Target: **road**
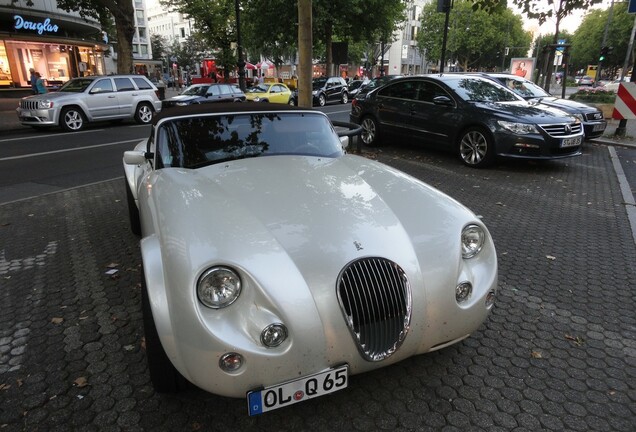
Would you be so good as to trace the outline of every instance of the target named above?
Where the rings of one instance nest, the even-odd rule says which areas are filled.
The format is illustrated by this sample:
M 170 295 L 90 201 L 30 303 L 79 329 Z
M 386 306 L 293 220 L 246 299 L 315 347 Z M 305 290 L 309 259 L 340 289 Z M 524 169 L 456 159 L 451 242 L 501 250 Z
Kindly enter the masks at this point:
M 499 295 L 492 315 L 479 331 L 457 345 L 352 378 L 348 389 L 258 417 L 247 417 L 246 400 L 220 398 L 194 388 L 174 396 L 155 394 L 150 384 L 146 366 L 140 308 L 138 239 L 130 233 L 120 166 L 121 150 L 133 144 L 117 142 L 138 139 L 145 129 L 126 125 L 92 129 L 87 135 L 56 135 L 41 141 L 45 134 L 28 134 L 16 141 L 0 141 L 0 190 L 6 195 L 13 189 L 16 197 L 0 205 L 0 431 L 300 431 L 442 431 L 597 431 L 634 432 L 636 426 L 636 298 L 631 282 L 636 279 L 636 250 L 623 189 L 616 168 L 617 162 L 627 179 L 635 179 L 636 151 L 587 143 L 582 157 L 543 163 L 508 161 L 488 170 L 467 169 L 452 155 L 401 143 L 364 153 L 368 157 L 387 163 L 446 192 L 480 215 L 493 235 L 499 258 Z M 12 172 L 21 178 L 14 183 L 3 171 L 18 161 L 25 164 Z M 333 117 L 342 115 L 343 106 L 332 105 Z M 23 173 L 40 167 L 45 173 Z M 90 161 L 90 168 L 80 166 L 79 161 Z

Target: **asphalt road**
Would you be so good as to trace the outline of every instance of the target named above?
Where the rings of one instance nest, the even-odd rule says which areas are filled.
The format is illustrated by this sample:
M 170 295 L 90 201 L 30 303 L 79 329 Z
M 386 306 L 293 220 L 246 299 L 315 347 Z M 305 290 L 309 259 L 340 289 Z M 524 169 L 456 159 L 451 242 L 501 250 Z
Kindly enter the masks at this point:
M 463 167 L 453 155 L 399 143 L 364 155 L 396 167 L 446 192 L 478 213 L 490 229 L 498 249 L 500 292 L 492 315 L 478 332 L 459 344 L 373 372 L 351 377 L 349 389 L 258 417 L 248 417 L 245 400 L 221 398 L 193 388 L 174 396 L 158 395 L 151 388 L 145 362 L 140 308 L 138 240 L 129 231 L 122 177 L 72 188 L 53 185 L 52 193 L 0 204 L 0 431 L 213 431 L 218 430 L 371 431 L 380 430 L 417 431 L 636 431 L 636 298 L 631 282 L 636 279 L 636 248 L 627 212 L 628 206 L 615 164 L 618 160 L 626 178 L 634 179 L 636 151 L 589 144 L 580 158 L 540 163 L 508 161 L 486 171 Z

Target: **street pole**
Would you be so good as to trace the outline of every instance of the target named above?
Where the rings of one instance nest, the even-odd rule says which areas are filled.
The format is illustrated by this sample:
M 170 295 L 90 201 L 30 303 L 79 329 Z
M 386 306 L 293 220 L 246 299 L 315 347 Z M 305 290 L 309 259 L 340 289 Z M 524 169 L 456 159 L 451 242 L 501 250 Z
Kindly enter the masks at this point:
M 237 58 L 238 76 L 239 86 L 243 92 L 246 90 L 245 75 L 245 62 L 243 58 L 241 39 L 240 26 L 240 9 L 239 0 L 235 0 L 236 27 L 237 45 Z
M 629 61 L 630 56 L 632 53 L 636 31 L 636 15 L 635 18 L 625 59 L 623 67 L 620 78 L 620 82 L 623 82 L 627 69 Z M 617 128 L 615 132 L 615 136 L 622 137 L 626 136 L 627 119 L 621 119 Z M 636 74 L 636 56 L 633 60 L 632 69 L 632 74 L 630 78 L 630 82 L 635 82 Z
M 443 36 L 443 40 L 441 53 L 440 66 L 440 74 L 444 72 L 445 59 L 446 53 L 446 48 L 448 31 L 450 11 L 451 11 L 453 5 L 452 0 L 444 0 L 443 7 L 444 11 L 446 15 L 445 20 Z

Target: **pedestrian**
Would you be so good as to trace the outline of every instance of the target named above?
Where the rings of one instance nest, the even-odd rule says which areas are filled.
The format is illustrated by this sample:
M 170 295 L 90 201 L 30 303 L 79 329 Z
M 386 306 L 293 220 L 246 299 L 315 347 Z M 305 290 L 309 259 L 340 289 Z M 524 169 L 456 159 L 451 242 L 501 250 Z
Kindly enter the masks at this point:
M 39 72 L 35 72 L 36 92 L 36 94 L 43 94 L 47 93 L 47 90 L 43 80 Z
M 29 81 L 31 86 L 32 92 L 32 94 L 38 94 L 37 85 L 37 81 L 36 72 L 34 68 L 30 68 L 29 73 L 30 71 L 30 76 Z
M 264 73 L 260 73 L 258 81 L 259 84 L 263 84 L 264 82 Z

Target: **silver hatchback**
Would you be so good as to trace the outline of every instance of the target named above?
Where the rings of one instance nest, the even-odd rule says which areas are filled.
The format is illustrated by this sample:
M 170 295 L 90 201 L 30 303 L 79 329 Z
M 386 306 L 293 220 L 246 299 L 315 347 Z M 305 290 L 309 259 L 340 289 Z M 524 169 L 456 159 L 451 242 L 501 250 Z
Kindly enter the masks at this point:
M 66 131 L 78 131 L 82 129 L 90 122 L 109 120 L 122 120 L 129 119 L 141 124 L 149 124 L 155 112 L 161 111 L 161 102 L 158 97 L 158 90 L 151 81 L 142 75 L 113 75 L 111 76 L 91 76 L 71 79 L 62 86 L 59 91 L 22 98 L 16 111 L 21 124 L 38 128 L 44 128 L 58 125 Z

